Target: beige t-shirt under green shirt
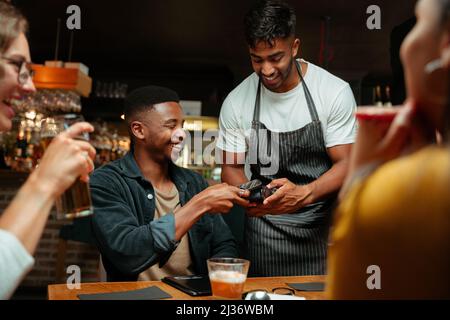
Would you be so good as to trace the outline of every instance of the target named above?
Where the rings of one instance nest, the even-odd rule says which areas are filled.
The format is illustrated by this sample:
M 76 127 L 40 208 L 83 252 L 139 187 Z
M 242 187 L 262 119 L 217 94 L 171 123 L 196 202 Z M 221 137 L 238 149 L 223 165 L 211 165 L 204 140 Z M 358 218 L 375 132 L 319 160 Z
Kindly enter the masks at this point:
M 138 280 L 142 281 L 159 280 L 167 276 L 184 275 L 189 275 L 193 274 L 193 268 L 189 245 L 188 234 L 186 233 L 182 238 L 178 246 L 172 254 L 164 266 L 160 268 L 158 263 L 155 264 L 145 271 L 144 271 L 139 275 Z M 154 220 L 158 219 L 169 212 L 173 212 L 180 207 L 179 195 L 177 189 L 174 185 L 170 192 L 163 192 L 155 188 L 155 206 L 156 204 Z

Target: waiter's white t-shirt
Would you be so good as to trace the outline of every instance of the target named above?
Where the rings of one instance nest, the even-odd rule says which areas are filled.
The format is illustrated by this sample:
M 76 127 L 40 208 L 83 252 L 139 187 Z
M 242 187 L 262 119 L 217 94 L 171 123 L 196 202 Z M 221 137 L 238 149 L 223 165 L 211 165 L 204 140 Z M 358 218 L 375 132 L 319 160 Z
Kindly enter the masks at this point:
M 326 147 L 328 148 L 338 145 L 354 143 L 356 131 L 356 122 L 354 114 L 356 107 L 354 96 L 348 83 L 317 66 L 301 59 L 301 61 L 309 64 L 304 78 L 316 107 L 317 112 L 322 125 Z M 246 152 L 248 148 L 259 77 L 254 72 L 240 84 L 228 95 L 223 104 L 220 112 L 219 125 L 220 130 L 217 145 L 221 150 L 236 153 Z M 287 92 L 281 93 L 275 93 L 261 85 L 260 120 L 269 130 L 277 132 L 285 132 L 300 129 L 311 122 L 311 117 L 307 105 L 303 87 L 300 82 L 296 87 Z

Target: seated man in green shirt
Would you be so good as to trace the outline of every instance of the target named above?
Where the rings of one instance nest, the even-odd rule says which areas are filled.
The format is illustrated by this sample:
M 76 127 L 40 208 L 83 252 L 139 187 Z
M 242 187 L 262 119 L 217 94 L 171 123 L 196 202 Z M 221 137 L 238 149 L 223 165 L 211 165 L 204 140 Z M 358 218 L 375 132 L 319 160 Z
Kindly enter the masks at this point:
M 95 170 L 90 179 L 91 192 L 95 212 L 92 218 L 92 226 L 98 247 L 101 253 L 109 281 L 159 280 L 165 276 L 172 275 L 207 274 L 206 260 L 211 257 L 237 257 L 236 243 L 230 230 L 219 213 L 227 213 L 235 203 L 247 207 L 248 190 L 245 192 L 236 187 L 223 184 L 208 187 L 207 183 L 199 174 L 177 166 L 173 163 L 179 155 L 186 135 L 182 128 L 183 124 L 183 113 L 178 96 L 174 91 L 161 87 L 150 86 L 137 89 L 129 94 L 125 101 L 125 117 L 132 145 L 129 153 L 124 157 Z

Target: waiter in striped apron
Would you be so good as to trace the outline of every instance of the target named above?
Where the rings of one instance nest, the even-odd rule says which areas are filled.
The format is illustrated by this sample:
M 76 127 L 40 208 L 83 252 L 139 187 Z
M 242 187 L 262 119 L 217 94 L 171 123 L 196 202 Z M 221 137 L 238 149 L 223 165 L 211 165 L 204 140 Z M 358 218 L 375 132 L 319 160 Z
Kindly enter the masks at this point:
M 277 188 L 276 192 L 261 203 L 246 208 L 244 239 L 244 254 L 251 262 L 249 274 L 253 276 L 280 276 L 325 274 L 328 236 L 332 205 L 345 177 L 351 145 L 354 141 L 355 123 L 354 113 L 356 106 L 349 84 L 317 66 L 303 60 L 296 60 L 300 42 L 295 36 L 295 12 L 287 5 L 274 0 L 266 0 L 256 4 L 245 17 L 245 31 L 254 72 L 237 86 L 227 97 L 222 106 L 219 122 L 220 132 L 217 147 L 222 150 L 222 181 L 234 185 L 240 185 L 252 179 L 258 179 L 271 188 Z M 242 158 L 246 160 L 250 172 L 246 171 Z
M 265 211 L 263 216 L 247 216 L 245 232 L 246 256 L 252 262 L 251 274 L 263 276 L 325 274 L 328 229 L 331 215 L 331 208 L 334 198 L 330 197 L 326 200 L 309 205 L 293 213 L 275 214 Z M 300 65 L 296 60 L 295 64 L 304 92 L 308 108 L 312 121 L 302 128 L 288 132 L 272 132 L 259 120 L 261 91 L 261 79 L 258 86 L 253 118 L 249 153 L 257 155 L 255 163 L 250 163 L 251 173 L 251 179 L 258 179 L 270 187 L 283 187 L 287 180 L 296 185 L 306 185 L 316 180 L 332 167 L 332 162 L 326 150 L 321 124 L 313 101 L 302 75 Z M 264 171 L 272 166 L 275 161 L 277 168 L 276 173 L 264 175 Z M 269 203 L 278 199 L 281 195 L 275 194 L 266 200 Z

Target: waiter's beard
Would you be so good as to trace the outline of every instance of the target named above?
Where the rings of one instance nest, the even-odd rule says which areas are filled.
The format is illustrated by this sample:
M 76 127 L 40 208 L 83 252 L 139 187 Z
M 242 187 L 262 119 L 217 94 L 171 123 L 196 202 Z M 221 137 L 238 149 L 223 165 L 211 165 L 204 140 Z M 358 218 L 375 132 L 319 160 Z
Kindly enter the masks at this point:
M 259 72 L 259 76 L 261 80 L 261 81 L 265 88 L 271 91 L 273 91 L 283 86 L 286 82 L 293 71 L 293 68 L 295 68 L 295 58 L 291 58 L 289 63 L 287 67 L 284 71 L 282 70 L 277 69 L 277 73 L 279 73 L 275 76 L 280 78 L 280 79 L 279 83 L 274 86 L 271 86 L 267 84 L 264 80 L 264 76 L 262 75 L 262 71 Z

